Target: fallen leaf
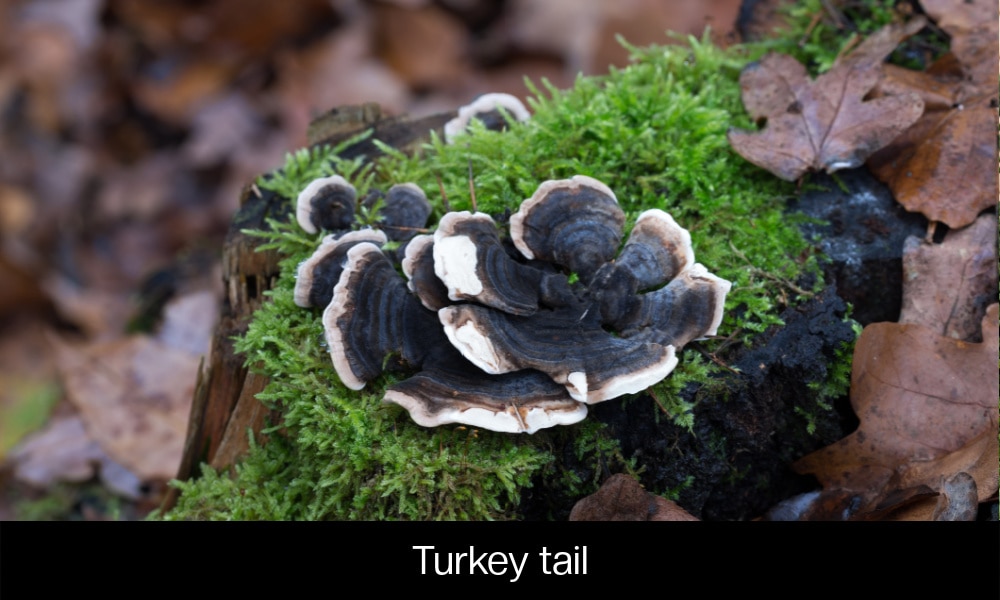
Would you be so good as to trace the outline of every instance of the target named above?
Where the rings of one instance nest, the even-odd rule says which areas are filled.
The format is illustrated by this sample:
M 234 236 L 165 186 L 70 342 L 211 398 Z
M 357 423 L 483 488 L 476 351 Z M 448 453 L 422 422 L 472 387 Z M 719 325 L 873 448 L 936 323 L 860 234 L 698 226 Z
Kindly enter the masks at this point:
M 181 458 L 199 358 L 145 336 L 134 336 L 113 341 L 76 346 L 54 339 L 57 363 L 68 399 L 77 407 L 90 435 L 110 457 L 144 480 L 167 480 L 175 476 Z
M 52 420 L 41 430 L 29 436 L 11 453 L 9 460 L 14 466 L 14 474 L 19 480 L 41 488 L 48 487 L 57 482 L 75 482 L 86 481 L 95 475 L 97 466 L 106 455 L 97 443 L 87 435 L 81 419 L 76 415 Z
M 392 5 L 378 4 L 374 6 L 375 44 L 380 58 L 411 88 L 422 89 L 441 85 L 467 76 L 469 71 L 467 43 L 459 22 L 440 7 L 432 5 L 411 9 Z
M 597 492 L 580 500 L 574 506 L 569 517 L 569 521 L 695 521 L 699 520 L 671 501 L 646 491 L 635 479 L 625 474 L 620 473 L 611 476 Z
M 977 504 L 996 498 L 999 480 L 997 467 L 998 445 L 997 431 L 984 432 L 954 452 L 932 461 L 910 463 L 900 468 L 887 485 L 887 490 L 928 488 L 941 491 L 934 497 L 921 499 L 901 509 L 897 509 L 886 517 L 895 520 L 957 520 L 959 513 L 975 513 Z M 965 476 L 972 484 L 958 482 L 965 482 Z M 956 494 L 963 490 L 961 498 Z
M 181 295 L 168 301 L 164 307 L 163 322 L 157 334 L 157 339 L 172 348 L 184 351 L 193 356 L 200 356 L 208 354 L 215 325 L 219 318 L 220 308 L 220 301 L 216 293 L 210 290 L 202 290 Z
M 45 427 L 29 436 L 13 451 L 6 461 L 12 466 L 15 478 L 34 487 L 45 489 L 64 482 L 73 483 L 85 482 L 98 475 L 105 488 L 121 497 L 136 500 L 143 496 L 143 482 L 125 467 L 111 459 L 86 431 L 80 415 L 73 414 L 55 417 Z
M 973 478 L 967 473 L 961 472 L 943 482 L 941 500 L 937 503 L 931 520 L 940 521 L 974 521 L 978 510 L 977 487 Z
M 894 68 L 876 91 L 876 95 L 887 96 L 918 92 L 925 98 L 936 97 L 935 101 L 928 104 L 924 115 L 912 128 L 870 158 L 869 166 L 878 178 L 890 186 L 898 201 L 910 211 L 921 212 L 931 220 L 944 222 L 951 228 L 964 227 L 973 221 L 980 212 L 996 203 L 997 175 L 996 153 L 998 72 L 996 62 L 998 51 L 998 18 L 996 2 L 954 0 L 922 0 L 926 11 L 951 38 L 951 54 L 939 59 L 925 74 Z
M 953 228 L 963 227 L 972 222 L 981 211 L 996 204 L 996 137 L 997 117 L 994 97 L 980 96 L 957 102 L 952 109 L 930 111 L 909 130 L 869 160 L 869 166 L 874 174 L 891 188 L 898 202 L 910 211 L 923 213 L 929 220 L 942 222 Z
M 938 26 L 952 37 L 951 50 L 957 57 L 972 86 L 979 88 L 989 88 L 992 84 L 992 90 L 995 95 L 998 72 L 996 61 L 997 54 L 998 12 L 998 4 L 989 0 L 921 0 L 921 5 Z
M 797 180 L 808 171 L 821 169 L 830 172 L 860 166 L 875 151 L 885 146 L 916 121 L 923 111 L 923 100 L 914 92 L 866 100 L 867 95 L 881 78 L 881 61 L 904 38 L 922 27 L 923 19 L 917 19 L 905 26 L 890 25 L 877 32 L 855 52 L 840 60 L 827 72 L 811 81 L 803 65 L 787 55 L 770 53 L 745 68 L 739 79 L 746 111 L 756 120 L 767 119 L 764 128 L 756 132 L 733 129 L 726 135 L 734 150 L 751 162 L 788 181 Z
M 792 466 L 797 472 L 814 474 L 827 491 L 856 492 L 862 497 L 861 515 L 867 512 L 886 494 L 891 480 L 913 469 L 923 468 L 958 451 L 980 436 L 997 439 L 998 350 L 1000 331 L 997 304 L 992 304 L 982 322 L 983 344 L 972 344 L 940 336 L 926 327 L 911 324 L 877 323 L 866 327 L 857 342 L 852 370 L 851 402 L 860 422 L 858 429 L 847 437 L 801 459 Z M 987 457 L 992 463 L 992 480 L 979 482 L 985 491 L 996 487 L 996 450 Z M 891 487 L 913 487 L 917 482 L 940 487 L 941 481 L 918 481 L 919 477 L 911 476 Z M 939 464 L 931 470 L 939 472 Z
M 903 250 L 903 297 L 899 323 L 921 324 L 942 335 L 961 340 L 976 341 L 981 331 L 980 325 L 987 306 L 997 300 L 997 278 L 996 215 L 984 214 L 971 225 L 958 230 L 950 230 L 941 243 L 935 244 L 913 236 L 906 239 Z

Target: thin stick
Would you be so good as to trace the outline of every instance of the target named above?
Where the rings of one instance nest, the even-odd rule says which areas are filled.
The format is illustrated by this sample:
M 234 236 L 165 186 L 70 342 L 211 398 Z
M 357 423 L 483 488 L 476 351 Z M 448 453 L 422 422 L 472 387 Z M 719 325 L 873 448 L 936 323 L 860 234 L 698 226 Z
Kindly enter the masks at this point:
M 468 157 L 468 178 L 470 194 L 471 203 L 473 213 L 478 212 L 473 176 L 473 171 L 472 166 L 471 157 Z
M 648 388 L 647 392 L 654 400 L 654 401 L 664 414 L 669 417 L 673 417 L 663 404 L 656 394 L 652 388 Z
M 860 38 L 857 33 L 852 33 L 848 40 L 838 53 L 835 59 L 835 63 L 838 62 L 856 46 L 857 46 L 860 41 Z
M 758 268 L 730 241 L 730 246 L 736 255 L 748 264 L 754 273 L 771 281 L 778 283 L 807 298 L 815 297 L 814 293 L 803 289 L 786 279 L 778 277 Z
M 798 43 L 798 47 L 803 47 L 806 43 L 809 37 L 814 29 L 818 24 L 822 17 L 822 12 L 817 12 L 812 18 L 801 38 Z
M 703 355 L 721 367 L 735 374 L 742 374 L 739 370 L 734 368 L 730 366 L 720 359 L 714 354 L 707 351 L 695 345 L 695 349 Z
M 453 212 L 448 201 L 442 181 L 439 175 L 435 172 L 435 177 L 437 182 L 442 199 L 442 203 L 445 210 L 445 212 Z
M 430 229 L 425 227 L 415 227 L 399 225 L 383 225 L 381 229 L 390 229 L 400 231 L 410 231 L 418 233 L 429 233 L 434 231 Z
M 834 6 L 830 0 L 821 0 L 822 6 L 832 19 L 837 29 L 842 30 L 846 28 L 847 24 L 844 15 Z
M 924 241 L 929 244 L 932 244 L 933 242 L 937 227 L 938 222 L 932 220 L 928 222 L 928 224 Z

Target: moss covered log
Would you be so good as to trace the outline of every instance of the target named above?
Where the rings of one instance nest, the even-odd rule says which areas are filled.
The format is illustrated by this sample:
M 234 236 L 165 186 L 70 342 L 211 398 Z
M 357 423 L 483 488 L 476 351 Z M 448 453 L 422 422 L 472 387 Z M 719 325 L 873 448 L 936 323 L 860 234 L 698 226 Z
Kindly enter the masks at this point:
M 820 257 L 796 227 L 802 218 L 785 210 L 796 189 L 749 164 L 730 150 L 725 137 L 729 127 L 752 127 L 741 105 L 738 78 L 742 66 L 779 42 L 723 49 L 692 39 L 685 45 L 632 49 L 632 64 L 599 77 L 580 77 L 568 91 L 529 82 L 532 119 L 496 133 L 473 124 L 471 133 L 450 146 L 437 136 L 412 154 L 370 139 L 371 131 L 335 146 L 319 146 L 291 154 L 284 168 L 257 181 L 260 193 L 289 206 L 287 217 L 268 219 L 266 228 L 250 232 L 281 257 L 278 278 L 234 349 L 267 385 L 257 397 L 270 410 L 271 422 L 260 432 L 248 431 L 250 450 L 237 465 L 219 472 L 205 465 L 199 477 L 173 483 L 180 493 L 175 507 L 157 516 L 168 519 L 482 519 L 564 518 L 575 500 L 594 491 L 607 474 L 624 471 L 641 477 L 650 491 L 680 499 L 684 507 L 699 515 L 710 495 L 745 478 L 750 470 L 732 460 L 737 437 L 798 431 L 788 454 L 817 447 L 816 422 L 845 391 L 852 329 L 842 305 L 817 309 L 838 332 L 817 351 L 818 367 L 805 376 L 789 367 L 802 386 L 775 393 L 777 422 L 758 427 L 744 422 L 737 431 L 718 427 L 717 415 L 736 408 L 739 389 L 754 385 L 734 366 L 780 332 L 787 318 L 810 302 L 823 304 Z M 615 190 L 630 227 L 640 211 L 656 207 L 668 212 L 690 232 L 698 260 L 733 283 L 719 337 L 686 347 L 673 374 L 643 394 L 606 403 L 583 423 L 523 436 L 452 426 L 427 429 L 414 424 L 402 409 L 381 403 L 385 387 L 396 381 L 388 374 L 357 393 L 338 382 L 324 344 L 320 310 L 301 309 L 292 302 L 295 269 L 319 244 L 323 234 L 307 235 L 295 223 L 291 206 L 298 191 L 314 177 L 341 174 L 363 195 L 369 190 L 414 181 L 434 203 L 433 223 L 447 210 L 471 210 L 470 173 L 478 208 L 502 222 L 542 181 L 584 174 L 602 181 Z M 652 424 L 642 435 L 665 435 L 655 457 L 630 428 L 635 418 Z M 346 158 L 357 143 L 374 144 L 383 155 L 378 159 Z M 820 65 L 829 48 L 804 49 L 787 42 L 805 61 Z M 683 438 L 698 451 L 686 457 L 670 450 Z M 708 517 L 739 518 L 747 514 L 709 511 Z M 361 211 L 361 223 L 379 216 Z M 704 487 L 696 494 L 684 495 L 697 484 Z

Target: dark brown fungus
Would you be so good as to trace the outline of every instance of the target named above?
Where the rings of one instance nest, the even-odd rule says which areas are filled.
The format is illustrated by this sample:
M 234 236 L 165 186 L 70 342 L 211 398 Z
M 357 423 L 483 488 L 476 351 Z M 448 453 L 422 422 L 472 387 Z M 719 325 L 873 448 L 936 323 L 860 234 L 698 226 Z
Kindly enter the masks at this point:
M 294 294 L 294 302 L 301 307 L 319 306 L 324 307 L 328 305 L 333 296 L 333 291 L 342 273 L 349 249 L 362 242 L 371 242 L 380 247 L 387 242 L 384 232 L 371 229 L 365 229 L 346 233 L 340 236 L 329 235 L 324 238 L 320 246 L 310 258 L 300 263 L 297 270 Z
M 412 373 L 386 390 L 385 401 L 403 406 L 418 424 L 430 426 L 454 422 L 498 431 L 527 432 L 584 419 L 589 404 L 644 390 L 667 376 L 678 363 L 677 351 L 690 341 L 715 334 L 721 322 L 724 302 L 731 285 L 695 262 L 689 234 L 664 211 L 651 210 L 641 214 L 619 254 L 625 217 L 609 187 L 591 177 L 577 176 L 570 179 L 544 182 L 511 219 L 509 246 L 490 217 L 480 213 L 451 213 L 443 217 L 434 235 L 415 236 L 408 244 L 403 261 L 404 283 L 385 254 L 360 231 L 324 243 L 312 261 L 324 267 L 298 277 L 313 287 L 328 287 L 339 267 L 340 275 L 323 319 L 334 368 L 346 386 L 357 390 L 386 370 Z M 303 302 L 321 303 L 324 298 L 302 291 Z M 579 274 L 579 282 L 569 284 L 569 272 Z
M 505 110 L 510 117 L 517 121 L 526 121 L 530 118 L 530 114 L 523 104 L 517 97 L 503 93 L 490 93 L 479 96 L 470 104 L 460 108 L 456 117 L 445 124 L 444 129 L 444 135 L 446 142 L 453 143 L 457 137 L 465 133 L 472 119 L 481 120 L 487 129 L 497 131 L 507 130 L 508 124 L 507 119 L 500 109 Z
M 432 211 L 432 207 L 423 190 L 414 183 L 404 183 L 392 186 L 385 194 L 375 193 L 366 198 L 364 203 L 370 210 L 380 198 L 384 201 L 378 215 L 378 227 L 384 230 L 389 239 L 395 241 L 406 241 L 415 236 L 421 228 L 425 227 Z
M 527 315 L 538 310 L 540 284 L 545 273 L 514 261 L 504 250 L 492 218 L 482 213 L 471 214 L 465 211 L 447 214 L 442 218 L 434 235 L 433 255 L 436 275 L 447 287 L 450 300 L 470 300 L 514 314 Z
M 408 289 L 416 295 L 424 306 L 430 310 L 436 311 L 450 304 L 447 287 L 436 275 L 433 255 L 434 235 L 417 235 L 407 244 L 401 264 L 403 272 L 408 280 Z
M 344 385 L 355 390 L 362 389 L 366 383 L 379 375 L 387 368 L 391 370 L 419 367 L 433 347 L 426 338 L 439 337 L 435 313 L 426 310 L 408 290 L 389 259 L 374 244 L 363 242 L 352 247 L 347 254 L 347 260 L 331 301 L 323 313 L 323 323 L 334 368 Z
M 561 266 L 578 275 L 583 283 L 588 283 L 599 268 L 617 255 L 621 242 L 625 216 L 612 190 L 600 181 L 586 176 L 578 175 L 566 180 L 553 180 L 542 183 L 532 197 L 522 202 L 520 209 L 510 219 L 510 235 L 515 245 L 526 258 L 547 261 Z
M 693 340 L 715 335 L 723 317 L 724 300 L 732 284 L 708 272 L 704 266 L 696 263 L 684 271 L 661 289 L 636 296 L 630 312 L 612 324 L 624 337 L 672 345 L 679 348 Z
M 579 422 L 587 416 L 587 406 L 568 396 L 566 389 L 539 371 L 527 370 L 501 375 L 485 375 L 460 357 L 451 365 L 428 368 L 388 389 L 384 400 L 404 407 L 417 424 L 430 427 L 450 423 L 458 423 L 496 431 L 514 433 L 533 433 L 540 429 Z
M 651 209 L 640 214 L 621 253 L 614 264 L 617 268 L 626 270 L 636 278 L 638 285 L 638 291 L 653 289 L 671 280 L 694 263 L 694 255 L 689 232 L 678 225 L 668 213 L 658 209 Z
M 680 273 L 694 264 L 694 256 L 689 233 L 678 225 L 668 213 L 658 209 L 651 209 L 640 214 L 621 253 L 614 262 L 603 265 L 599 270 L 593 283 L 594 295 L 599 303 L 604 323 L 617 331 L 625 330 L 633 319 L 627 315 L 637 310 L 636 305 L 641 302 L 638 292 L 659 287 L 675 278 Z
M 485 375 L 466 360 L 449 344 L 434 312 L 426 309 L 411 295 L 385 255 L 373 244 L 361 243 L 351 248 L 333 299 L 322 316 L 334 369 L 346 387 L 358 390 L 384 371 L 419 370 L 416 374 L 388 388 L 384 400 L 402 406 L 418 424 L 429 426 L 457 423 L 499 431 L 532 433 L 541 428 L 577 422 L 586 416 L 586 408 L 571 398 L 564 389 L 542 373 L 527 370 L 500 376 Z
M 541 371 L 566 388 L 571 397 L 578 401 L 591 404 L 631 393 L 637 393 L 662 380 L 677 364 L 674 347 L 615 337 L 601 328 L 598 321 L 571 308 L 519 317 L 472 304 L 464 304 L 444 308 L 438 313 L 449 340 L 468 359 L 487 373 L 499 374 L 529 368 Z
M 333 176 L 316 179 L 306 186 L 297 198 L 296 209 L 297 220 L 302 229 L 309 233 L 316 233 L 320 230 L 335 231 L 349 229 L 354 220 L 357 193 L 354 187 L 341 176 Z

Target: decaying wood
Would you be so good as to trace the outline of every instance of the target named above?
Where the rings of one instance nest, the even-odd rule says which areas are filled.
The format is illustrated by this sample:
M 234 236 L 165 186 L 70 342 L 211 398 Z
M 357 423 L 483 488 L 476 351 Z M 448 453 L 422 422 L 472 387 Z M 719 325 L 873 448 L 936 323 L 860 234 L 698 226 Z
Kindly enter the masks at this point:
M 264 291 L 271 289 L 279 271 L 279 257 L 275 251 L 257 252 L 262 240 L 244 234 L 244 229 L 266 229 L 266 218 L 287 215 L 292 205 L 287 200 L 248 185 L 243 191 L 239 210 L 232 221 L 223 248 L 223 277 L 226 293 L 221 317 L 214 333 L 210 356 L 201 365 L 194 395 L 183 457 L 177 475 L 181 481 L 200 475 L 200 465 L 205 462 L 217 470 L 229 468 L 248 450 L 250 433 L 257 435 L 268 422 L 276 423 L 280 415 L 270 414 L 255 397 L 267 385 L 267 378 L 250 372 L 243 356 L 234 352 L 233 339 L 245 334 L 255 310 L 264 302 Z M 375 157 L 379 152 L 374 139 L 405 152 L 413 152 L 430 139 L 431 131 L 441 132 L 444 124 L 456 115 L 454 111 L 413 120 L 407 117 L 385 117 L 377 103 L 336 108 L 314 121 L 309 130 L 310 145 L 336 144 L 369 129 L 374 131 L 368 138 L 345 149 L 342 155 L 349 158 L 360 156 Z M 176 503 L 178 492 L 172 488 L 162 506 L 167 511 Z

